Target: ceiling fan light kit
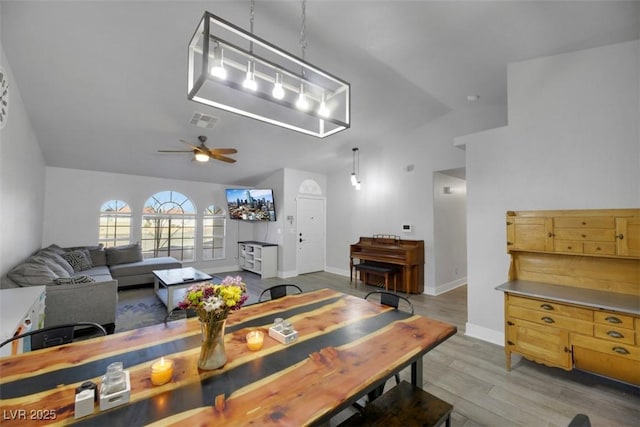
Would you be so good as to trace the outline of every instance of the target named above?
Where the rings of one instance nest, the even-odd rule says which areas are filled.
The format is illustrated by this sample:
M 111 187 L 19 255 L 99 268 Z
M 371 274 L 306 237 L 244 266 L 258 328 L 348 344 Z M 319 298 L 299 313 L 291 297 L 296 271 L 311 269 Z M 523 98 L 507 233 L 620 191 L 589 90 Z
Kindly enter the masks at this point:
M 189 44 L 188 51 L 188 99 L 247 117 L 306 134 L 322 138 L 335 134 L 350 127 L 350 84 L 309 63 L 304 60 L 304 7 L 303 3 L 303 24 L 301 38 L 302 60 L 267 41 L 209 12 L 205 12 Z
M 234 148 L 210 148 L 206 146 L 207 136 L 199 136 L 200 145 L 194 145 L 187 141 L 181 139 L 181 142 L 192 148 L 188 150 L 157 150 L 161 153 L 193 153 L 195 160 L 199 162 L 207 162 L 211 159 L 222 161 L 228 163 L 235 163 L 236 160 L 227 156 L 229 154 L 236 154 L 237 150 Z

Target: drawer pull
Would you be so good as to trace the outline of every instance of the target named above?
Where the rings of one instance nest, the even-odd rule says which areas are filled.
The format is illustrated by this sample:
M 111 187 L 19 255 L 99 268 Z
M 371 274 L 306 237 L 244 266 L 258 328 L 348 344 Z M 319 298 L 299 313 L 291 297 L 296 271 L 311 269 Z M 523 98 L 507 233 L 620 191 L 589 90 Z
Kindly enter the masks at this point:
M 540 307 L 545 310 L 554 310 L 553 306 L 552 306 L 548 304 L 541 304 Z
M 548 238 L 549 236 L 550 238 L 555 236 L 556 235 L 551 232 L 549 232 L 548 234 Z
M 624 238 L 624 236 L 621 232 L 620 234 L 615 237 L 621 240 L 625 239 Z
M 583 239 L 584 238 L 588 237 L 584 234 L 581 235 Z
M 611 323 L 618 324 L 622 323 L 622 322 L 619 318 L 612 316 L 608 316 L 610 317 L 606 317 L 605 320 Z
M 629 351 L 622 347 L 613 347 L 612 350 L 617 353 L 626 355 L 630 354 Z
M 555 323 L 555 322 L 552 318 L 548 317 L 544 316 L 546 317 L 543 317 L 540 319 L 546 323 Z
M 623 334 L 620 333 L 616 331 L 609 331 L 608 330 L 607 335 L 613 338 L 624 338 Z

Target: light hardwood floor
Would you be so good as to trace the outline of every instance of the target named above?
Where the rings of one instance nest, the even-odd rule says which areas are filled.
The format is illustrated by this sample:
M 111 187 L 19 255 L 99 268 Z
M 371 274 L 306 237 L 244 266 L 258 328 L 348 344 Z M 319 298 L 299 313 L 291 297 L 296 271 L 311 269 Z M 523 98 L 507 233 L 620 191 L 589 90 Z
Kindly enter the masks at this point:
M 454 427 L 497 426 L 567 426 L 575 414 L 582 413 L 589 415 L 593 427 L 640 426 L 640 389 L 613 381 L 577 371 L 567 372 L 560 369 L 545 367 L 514 355 L 512 372 L 505 371 L 505 359 L 503 347 L 464 335 L 467 319 L 467 292 L 466 285 L 439 296 L 415 295 L 409 296 L 417 313 L 456 325 L 459 333 L 424 356 L 424 389 L 455 406 L 451 422 Z M 360 284 L 359 289 L 345 277 L 325 272 L 307 274 L 289 279 L 266 279 L 262 281 L 257 275 L 242 272 L 244 279 L 260 289 L 279 283 L 294 283 L 306 290 L 325 288 L 331 288 L 362 297 L 369 291 L 377 288 Z M 407 378 L 408 371 L 400 375 Z M 392 379 L 387 386 L 394 386 Z

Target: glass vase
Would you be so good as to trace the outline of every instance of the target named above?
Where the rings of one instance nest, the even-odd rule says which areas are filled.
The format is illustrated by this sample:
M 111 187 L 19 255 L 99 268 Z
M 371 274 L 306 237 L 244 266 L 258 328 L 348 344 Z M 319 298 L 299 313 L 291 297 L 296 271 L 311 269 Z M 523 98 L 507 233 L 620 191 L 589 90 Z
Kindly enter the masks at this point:
M 201 345 L 201 349 L 198 364 L 199 369 L 204 370 L 210 370 L 222 368 L 226 363 L 227 359 L 224 342 L 226 319 L 220 320 L 201 321 L 202 338 Z

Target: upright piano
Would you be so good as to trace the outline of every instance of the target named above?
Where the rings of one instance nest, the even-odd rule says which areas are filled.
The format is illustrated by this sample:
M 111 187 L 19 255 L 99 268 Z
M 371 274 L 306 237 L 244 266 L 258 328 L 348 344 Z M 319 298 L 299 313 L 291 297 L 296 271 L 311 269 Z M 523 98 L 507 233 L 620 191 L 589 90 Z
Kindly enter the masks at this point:
M 360 237 L 357 243 L 350 245 L 350 271 L 353 272 L 354 260 L 358 260 L 361 263 L 373 263 L 377 265 L 390 265 L 400 268 L 400 277 L 398 281 L 400 290 L 411 293 L 423 293 L 424 289 L 424 240 L 406 240 L 400 239 L 396 236 L 374 236 L 372 237 Z M 365 276 L 365 283 L 370 284 L 370 276 Z

